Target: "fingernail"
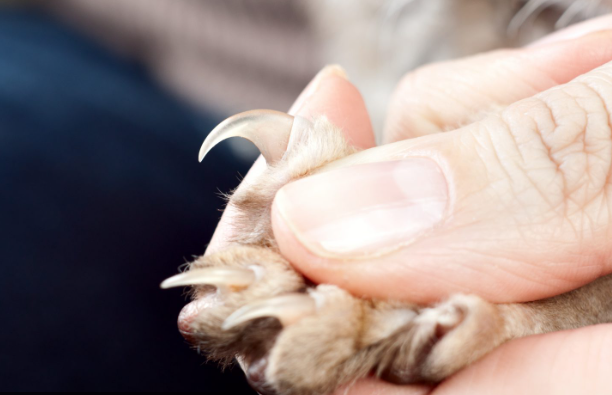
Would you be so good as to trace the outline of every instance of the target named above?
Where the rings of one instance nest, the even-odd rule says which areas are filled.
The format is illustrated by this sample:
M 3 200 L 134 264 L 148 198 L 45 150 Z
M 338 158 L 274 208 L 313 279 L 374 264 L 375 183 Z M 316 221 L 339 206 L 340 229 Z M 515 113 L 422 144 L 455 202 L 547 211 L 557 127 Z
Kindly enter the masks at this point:
M 316 175 L 288 184 L 279 191 L 275 200 L 276 209 L 300 242 L 316 255 L 341 258 L 362 258 L 381 255 L 411 243 L 436 227 L 445 217 L 448 200 L 448 189 L 445 177 L 437 163 L 427 158 L 410 158 L 405 160 L 352 166 Z
M 293 115 L 297 114 L 307 100 L 312 96 L 313 96 L 320 86 L 323 81 L 331 77 L 337 77 L 348 80 L 347 72 L 339 65 L 334 64 L 332 65 L 328 65 L 321 69 L 317 74 L 310 82 L 298 97 L 288 112 L 289 114 Z

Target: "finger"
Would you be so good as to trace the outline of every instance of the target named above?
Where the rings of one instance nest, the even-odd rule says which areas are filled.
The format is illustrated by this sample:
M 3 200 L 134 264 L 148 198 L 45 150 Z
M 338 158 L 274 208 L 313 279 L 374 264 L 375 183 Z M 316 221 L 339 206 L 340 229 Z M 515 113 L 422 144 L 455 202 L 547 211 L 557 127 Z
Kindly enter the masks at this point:
M 497 51 L 464 59 L 429 65 L 410 73 L 401 81 L 390 102 L 388 116 L 384 134 L 384 143 L 392 142 L 423 135 L 451 130 L 483 118 L 489 113 L 514 102 L 568 81 L 612 59 L 612 48 L 609 44 L 611 32 L 597 32 L 567 41 L 553 41 L 546 44 L 519 49 Z M 608 16 L 589 26 L 596 31 L 605 23 L 612 29 L 612 16 Z M 580 32 L 584 34 L 587 29 L 583 28 Z
M 505 344 L 474 364 L 457 373 L 434 389 L 423 385 L 400 386 L 369 378 L 360 381 L 353 386 L 339 390 L 336 394 L 359 395 L 363 394 L 392 395 L 513 395 L 517 394 L 528 395 L 570 395 L 579 394 L 600 395 L 609 394 L 612 387 L 612 325 L 601 325 L 570 331 L 566 331 L 519 339 Z
M 362 97 L 359 91 L 349 80 L 343 69 L 336 65 L 332 65 L 324 68 L 312 81 L 289 111 L 290 114 L 298 115 L 308 119 L 312 119 L 319 116 L 326 116 L 332 123 L 340 128 L 352 145 L 363 149 L 375 146 L 375 139 L 370 119 Z
M 301 116 L 308 119 L 318 116 L 325 115 L 332 123 L 341 128 L 352 145 L 362 148 L 369 148 L 375 145 L 374 133 L 371 124 L 362 96 L 354 85 L 348 80 L 345 72 L 338 65 L 324 67 L 304 90 L 289 111 L 290 114 Z M 225 248 L 232 238 L 235 228 L 234 220 L 238 214 L 231 204 L 225 209 L 221 220 L 207 249 L 207 254 Z M 251 181 L 266 168 L 265 160 L 260 156 L 242 182 L 240 188 L 248 188 Z
M 277 193 L 272 212 L 274 234 L 282 252 L 298 269 L 316 282 L 336 284 L 354 293 L 369 297 L 401 299 L 425 303 L 433 302 L 457 292 L 475 293 L 493 302 L 517 302 L 545 298 L 576 288 L 612 271 L 612 174 L 612 134 L 609 111 L 612 107 L 612 62 L 572 81 L 511 105 L 501 113 L 453 132 L 431 135 L 374 148 L 349 157 L 330 170 L 286 185 Z
M 554 42 L 558 42 L 578 38 L 594 32 L 607 30 L 611 28 L 612 22 L 611 15 L 607 14 L 596 18 L 589 19 L 583 22 L 572 25 L 548 35 L 530 44 L 530 46 L 535 46 L 548 44 Z
M 493 393 L 497 395 L 543 395 L 547 394 L 562 395 L 586 394 L 595 395 L 611 394 L 612 385 L 612 325 L 602 325 L 575 330 L 525 338 L 507 343 L 475 364 L 462 371 L 439 386 L 431 395 L 488 395 Z
M 346 387 L 342 387 L 335 392 L 334 395 L 430 395 L 432 391 L 432 387 L 427 385 L 397 385 L 381 381 L 374 378 L 366 378 Z

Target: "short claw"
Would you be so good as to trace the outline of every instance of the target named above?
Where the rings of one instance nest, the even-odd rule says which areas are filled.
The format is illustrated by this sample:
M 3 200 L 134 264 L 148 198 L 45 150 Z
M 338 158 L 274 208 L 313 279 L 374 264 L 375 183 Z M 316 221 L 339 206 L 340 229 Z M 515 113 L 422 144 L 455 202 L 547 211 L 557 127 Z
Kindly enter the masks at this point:
M 226 319 L 222 325 L 222 329 L 227 330 L 246 322 L 254 319 L 266 317 L 274 317 L 278 319 L 283 326 L 287 326 L 298 321 L 305 316 L 313 314 L 316 310 L 316 304 L 313 298 L 305 294 L 299 294 L 294 294 L 283 295 L 249 304 L 237 310 Z
M 251 269 L 233 268 L 201 268 L 182 273 L 169 278 L 162 282 L 161 288 L 166 289 L 176 287 L 195 285 L 212 285 L 218 287 L 225 287 L 234 290 L 244 289 L 253 283 L 257 279 L 255 274 Z

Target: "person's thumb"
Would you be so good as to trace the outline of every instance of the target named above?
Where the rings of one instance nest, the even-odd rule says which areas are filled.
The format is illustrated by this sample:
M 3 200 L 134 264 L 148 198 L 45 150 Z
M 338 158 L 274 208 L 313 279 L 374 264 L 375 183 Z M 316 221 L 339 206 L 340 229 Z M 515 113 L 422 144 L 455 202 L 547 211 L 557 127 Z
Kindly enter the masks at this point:
M 570 290 L 612 271 L 612 172 L 612 135 L 610 113 L 612 106 L 612 62 L 570 82 L 513 104 L 497 115 L 449 133 L 426 136 L 371 149 L 350 157 L 326 172 L 288 184 L 277 193 L 272 212 L 274 232 L 282 253 L 302 272 L 316 282 L 334 283 L 359 295 L 430 302 L 456 292 L 473 292 L 495 302 L 515 302 L 542 298 Z

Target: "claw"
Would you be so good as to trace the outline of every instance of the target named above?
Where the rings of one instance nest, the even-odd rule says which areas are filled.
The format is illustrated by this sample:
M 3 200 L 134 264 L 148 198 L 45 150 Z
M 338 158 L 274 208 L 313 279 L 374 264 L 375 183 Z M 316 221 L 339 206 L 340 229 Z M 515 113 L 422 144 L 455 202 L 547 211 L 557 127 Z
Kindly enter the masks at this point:
M 256 278 L 255 274 L 251 269 L 233 268 L 201 268 L 182 273 L 169 278 L 162 282 L 161 288 L 166 289 L 176 287 L 194 285 L 211 285 L 219 287 L 226 287 L 233 290 L 237 290 L 246 288 L 254 282 Z
M 261 152 L 268 164 L 272 164 L 280 159 L 286 151 L 294 122 L 294 117 L 282 112 L 270 110 L 252 110 L 235 115 L 225 120 L 212 130 L 206 138 L 200 150 L 199 157 L 200 162 L 204 159 L 205 155 L 216 145 L 220 142 L 231 137 L 240 137 L 245 138 L 254 143 Z
M 222 325 L 222 329 L 226 330 L 251 320 L 266 317 L 274 317 L 278 319 L 283 326 L 287 326 L 298 321 L 305 316 L 313 314 L 316 310 L 316 303 L 313 298 L 305 294 L 296 294 L 283 295 L 257 302 L 244 306 L 237 310 L 226 319 Z

